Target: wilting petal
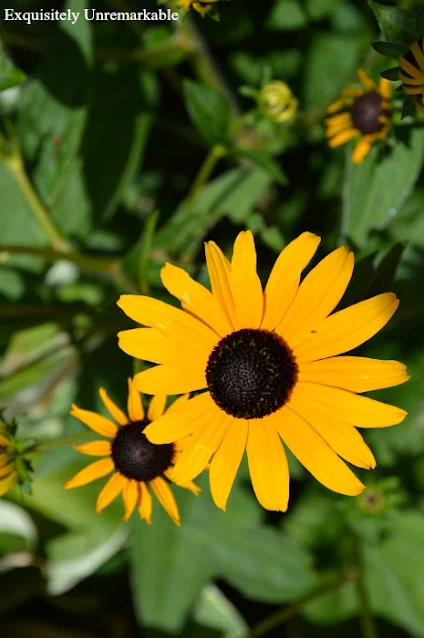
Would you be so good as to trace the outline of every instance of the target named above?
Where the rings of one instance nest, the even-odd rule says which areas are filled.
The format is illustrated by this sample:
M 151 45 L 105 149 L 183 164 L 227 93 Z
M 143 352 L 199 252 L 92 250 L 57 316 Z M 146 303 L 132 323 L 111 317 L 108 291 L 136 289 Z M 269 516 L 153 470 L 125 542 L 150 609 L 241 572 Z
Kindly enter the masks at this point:
M 127 480 L 123 487 L 123 498 L 125 509 L 124 521 L 128 521 L 129 520 L 139 500 L 139 489 L 138 482 L 134 480 L 127 479 Z
M 152 498 L 147 486 L 145 483 L 139 483 L 140 493 L 139 500 L 139 504 L 138 508 L 141 519 L 146 521 L 149 525 L 152 523 L 151 517 L 152 511 Z

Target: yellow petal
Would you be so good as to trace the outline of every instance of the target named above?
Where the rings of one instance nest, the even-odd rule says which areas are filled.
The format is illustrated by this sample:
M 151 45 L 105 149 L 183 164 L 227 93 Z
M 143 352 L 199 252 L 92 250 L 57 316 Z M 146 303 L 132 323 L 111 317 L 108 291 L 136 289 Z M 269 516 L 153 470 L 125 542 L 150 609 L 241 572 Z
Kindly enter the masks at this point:
M 180 394 L 206 388 L 207 384 L 205 375 L 206 363 L 202 366 L 194 367 L 189 367 L 182 362 L 181 365 L 158 365 L 135 375 L 135 382 L 139 390 L 146 394 L 165 394 L 169 395 Z
M 0 481 L 0 497 L 7 493 L 13 486 L 16 482 L 17 482 L 18 478 L 17 472 L 13 472 L 1 480 Z
M 424 54 L 420 46 L 417 41 L 414 41 L 411 46 L 410 48 L 419 67 L 422 72 L 424 78 Z
M 125 512 L 123 520 L 128 521 L 130 518 L 139 500 L 139 485 L 137 481 L 133 480 L 127 479 L 123 487 L 123 499 L 125 508 Z
M 330 127 L 334 126 L 347 125 L 351 125 L 352 119 L 351 121 L 351 116 L 350 112 L 343 112 L 345 113 L 340 113 L 329 118 L 325 119 L 325 124 Z
M 378 90 L 377 85 L 373 79 L 369 77 L 367 73 L 361 68 L 357 69 L 357 74 L 361 83 L 367 91 L 374 92 Z
M 298 399 L 295 392 L 289 406 L 292 411 L 295 412 L 313 427 L 339 456 L 356 466 L 367 469 L 374 468 L 376 464 L 374 457 L 370 449 L 366 444 L 360 434 L 353 425 L 339 421 L 336 413 L 333 418 L 320 412 L 315 408 L 313 403 L 304 401 L 301 395 Z
M 352 275 L 354 263 L 353 254 L 348 251 L 347 247 L 343 246 L 328 255 L 307 275 L 301 284 L 294 300 L 282 321 L 275 330 L 286 339 L 288 339 L 291 347 L 295 347 L 298 341 L 296 337 L 323 320 L 334 310 L 345 292 Z
M 359 495 L 365 487 L 316 431 L 301 417 L 287 407 L 283 407 L 279 413 L 279 432 L 283 440 L 294 455 L 316 479 L 328 488 L 339 493 L 349 495 Z
M 96 505 L 96 512 L 99 513 L 109 505 L 122 491 L 124 486 L 128 479 L 118 472 L 115 472 L 112 476 L 108 481 L 101 491 L 98 497 Z
M 74 404 L 72 406 L 70 414 L 79 420 L 97 433 L 103 436 L 114 438 L 117 432 L 117 426 L 111 421 L 105 417 L 91 411 L 81 409 Z
M 4 435 L 0 434 L 0 446 L 5 447 L 7 448 L 9 444 L 9 439 Z
M 206 261 L 213 295 L 217 300 L 223 312 L 225 313 L 232 328 L 235 329 L 237 324 L 236 319 L 235 307 L 230 284 L 230 277 L 231 267 L 229 262 L 217 245 L 213 242 L 207 242 L 205 246 Z
M 128 417 L 123 412 L 110 398 L 104 388 L 99 388 L 99 395 L 105 406 L 111 415 L 119 425 L 124 425 L 128 423 Z
M 165 480 L 160 477 L 158 477 L 150 482 L 150 484 L 157 498 L 162 506 L 177 526 L 180 526 L 180 520 L 177 503 L 176 502 L 172 492 Z
M 176 483 L 181 485 L 197 477 L 206 467 L 210 459 L 221 443 L 228 430 L 235 419 L 222 411 L 217 411 L 206 414 L 203 423 L 190 438 L 190 442 L 179 456 L 172 473 L 172 480 Z
M 93 441 L 86 443 L 82 444 L 73 446 L 76 450 L 84 454 L 92 456 L 110 456 L 111 452 L 111 441 Z
M 210 484 L 211 494 L 216 506 L 225 511 L 229 495 L 242 459 L 246 445 L 248 430 L 248 421 L 241 419 L 235 419 L 232 425 L 229 429 L 222 443 L 213 457 L 210 467 Z
M 139 503 L 138 508 L 141 519 L 146 521 L 149 525 L 152 523 L 151 517 L 152 511 L 152 498 L 147 486 L 145 483 L 141 482 L 139 485 L 140 490 Z
M 10 458 L 7 454 L 3 453 L 0 453 L 0 468 L 2 468 L 2 467 L 10 462 Z
M 387 99 L 390 99 L 392 92 L 391 82 L 385 78 L 381 78 L 379 82 L 379 91 L 380 95 Z
M 9 475 L 13 470 L 15 466 L 15 464 L 14 462 L 10 460 L 10 462 L 2 467 L 0 469 L 0 479 L 4 478 L 4 477 Z
M 263 295 L 261 283 L 256 271 L 256 253 L 252 231 L 242 231 L 238 235 L 234 244 L 234 250 L 231 265 L 231 289 L 235 305 L 238 328 L 259 328 L 262 320 L 263 312 Z
M 311 329 L 301 345 L 296 346 L 295 354 L 298 361 L 303 362 L 326 358 L 347 352 L 367 341 L 384 327 L 393 315 L 399 305 L 399 301 L 393 293 L 383 293 L 372 298 L 358 303 L 333 314 Z
M 402 56 L 399 60 L 400 67 L 410 75 L 418 79 L 423 79 L 424 81 L 424 72 L 419 69 L 412 64 L 405 58 Z
M 136 379 L 128 378 L 128 391 L 127 408 L 129 417 L 131 422 L 138 422 L 144 420 L 144 410 L 140 394 L 137 387 Z
M 297 382 L 289 402 L 307 406 L 310 404 L 321 413 L 331 419 L 335 418 L 340 421 L 352 424 L 358 427 L 386 427 L 398 424 L 403 421 L 407 413 L 403 409 L 337 388 L 306 382 Z
M 368 154 L 370 151 L 372 146 L 372 142 L 366 138 L 362 138 L 356 145 L 352 153 L 352 162 L 355 164 L 360 164 Z
M 262 329 L 273 330 L 283 318 L 287 310 L 295 297 L 299 284 L 302 271 L 308 264 L 314 255 L 320 242 L 320 237 L 309 232 L 305 232 L 288 244 L 278 257 L 270 274 L 264 293 L 264 315 L 261 325 Z
M 180 300 L 184 309 L 188 311 L 203 322 L 211 327 L 221 338 L 233 330 L 228 315 L 224 310 L 215 296 L 203 286 L 194 280 L 182 269 L 167 263 L 161 270 L 162 283 L 169 292 Z
M 209 393 L 205 392 L 194 397 L 177 409 L 171 411 L 169 410 L 159 419 L 145 428 L 144 433 L 150 441 L 157 444 L 170 443 L 178 440 L 193 433 L 198 427 L 202 427 L 205 418 L 207 420 L 210 413 L 216 413 L 219 409 L 213 401 Z
M 399 79 L 406 84 L 411 86 L 422 87 L 424 83 L 424 75 L 417 78 L 409 77 L 411 76 L 407 75 L 401 71 L 400 71 L 399 75 Z
M 398 385 L 405 382 L 410 378 L 405 365 L 396 361 L 386 361 L 354 356 L 341 356 L 332 358 L 299 364 L 298 380 L 327 385 L 355 392 L 364 392 Z
M 328 142 L 330 147 L 334 148 L 343 144 L 349 141 L 358 135 L 359 131 L 353 128 L 351 129 L 347 129 L 339 133 L 332 138 Z
M 149 421 L 154 421 L 158 419 L 163 415 L 165 408 L 167 397 L 167 395 L 163 394 L 158 394 L 153 396 L 150 402 L 148 413 L 148 417 Z
M 247 443 L 247 456 L 252 485 L 256 496 L 260 504 L 267 510 L 286 511 L 288 506 L 289 492 L 289 472 L 287 460 L 275 423 L 278 412 L 267 418 L 249 421 L 249 429 Z
M 119 347 L 127 354 L 136 358 L 154 363 L 163 363 L 177 365 L 186 360 L 194 361 L 198 360 L 205 361 L 205 353 L 190 349 L 184 344 L 175 342 L 167 337 L 159 330 L 155 328 L 137 328 L 130 330 L 122 331 L 118 333 L 119 341 Z
M 189 393 L 187 393 L 177 398 L 166 410 L 166 414 L 168 414 L 173 411 L 177 410 L 185 404 L 186 404 L 189 399 Z
M 136 295 L 121 295 L 118 305 L 128 316 L 143 325 L 159 329 L 169 338 L 201 352 L 210 352 L 219 340 L 218 335 L 208 326 L 186 312 L 163 302 L 149 297 Z
M 105 458 L 90 464 L 79 472 L 71 479 L 64 483 L 64 488 L 69 489 L 79 487 L 87 484 L 108 474 L 115 469 L 111 458 Z

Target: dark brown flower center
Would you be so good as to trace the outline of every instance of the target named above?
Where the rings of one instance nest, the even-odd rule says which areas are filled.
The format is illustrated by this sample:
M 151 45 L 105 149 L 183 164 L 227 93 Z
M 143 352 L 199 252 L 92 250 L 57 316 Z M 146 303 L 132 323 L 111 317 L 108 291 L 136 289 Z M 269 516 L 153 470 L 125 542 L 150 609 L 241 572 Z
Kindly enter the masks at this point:
M 384 124 L 380 121 L 380 117 L 384 115 L 388 116 L 388 111 L 382 108 L 382 97 L 376 92 L 370 92 L 360 97 L 356 98 L 350 110 L 353 124 L 355 128 L 359 130 L 363 135 L 375 133 L 380 131 Z
M 144 419 L 143 421 L 131 423 L 120 428 L 112 444 L 112 459 L 116 469 L 127 478 L 142 482 L 150 481 L 157 477 L 162 475 L 171 465 L 174 454 L 174 444 L 169 444 L 157 445 L 149 442 L 143 432 L 144 428 L 149 424 L 149 419 Z
M 286 403 L 297 380 L 297 365 L 290 349 L 281 337 L 266 330 L 242 329 L 223 338 L 214 349 L 209 358 L 206 370 L 208 388 L 215 403 L 228 414 L 239 418 L 250 419 L 262 418 L 276 411 Z

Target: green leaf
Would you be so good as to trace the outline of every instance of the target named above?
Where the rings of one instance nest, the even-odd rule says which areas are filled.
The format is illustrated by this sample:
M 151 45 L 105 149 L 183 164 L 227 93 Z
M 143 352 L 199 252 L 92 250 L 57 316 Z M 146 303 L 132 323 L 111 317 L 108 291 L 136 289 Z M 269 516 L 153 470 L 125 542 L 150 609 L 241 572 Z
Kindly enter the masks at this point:
M 371 44 L 375 51 L 389 58 L 398 58 L 403 55 L 408 51 L 408 47 L 405 46 L 398 43 L 392 42 L 377 41 L 371 43 Z
M 422 4 L 418 9 L 415 17 L 416 31 L 419 37 L 424 37 L 424 7 Z
M 184 80 L 184 94 L 187 111 L 191 120 L 201 136 L 211 145 L 225 143 L 227 139 L 230 113 L 227 101 L 219 94 L 208 86 L 189 80 Z
M 137 616 L 144 626 L 150 626 L 172 632 L 180 630 L 202 587 L 217 575 L 236 585 L 244 595 L 253 596 L 258 595 L 261 599 L 282 602 L 303 594 L 314 585 L 309 556 L 294 541 L 273 530 L 264 528 L 258 521 L 258 508 L 252 499 L 234 487 L 231 495 L 227 513 L 221 511 L 212 503 L 206 476 L 202 476 L 198 482 L 204 490 L 200 497 L 194 498 L 192 494 L 180 491 L 176 494 L 181 516 L 181 528 L 177 528 L 158 505 L 154 510 L 154 523 L 150 527 L 134 516 L 130 522 L 133 532 L 132 545 L 130 551 L 132 588 Z
M 416 35 L 416 27 L 413 13 L 395 7 L 379 3 L 372 0 L 367 1 L 372 10 L 379 24 L 385 39 L 392 42 L 398 42 L 405 44 L 412 42 Z
M 8 57 L 2 42 L 0 40 L 0 92 L 16 86 L 22 84 L 26 78 L 25 73 L 15 66 Z
M 247 632 L 248 626 L 241 615 L 236 608 L 215 585 L 209 584 L 204 587 L 194 609 L 193 614 L 194 619 L 203 626 L 209 627 L 220 631 L 220 638 L 243 638 Z
M 282 185 L 288 185 L 288 179 L 279 162 L 275 160 L 271 155 L 265 151 L 257 150 L 235 149 L 231 153 L 237 156 L 246 158 L 259 167 L 264 169 L 276 182 Z
M 397 81 L 401 78 L 399 77 L 400 67 L 393 67 L 380 72 L 380 76 L 387 79 L 391 81 Z
M 404 100 L 402 109 L 401 118 L 402 120 L 409 116 L 414 116 L 417 108 L 415 96 L 409 95 Z
M 270 30 L 282 31 L 295 30 L 305 27 L 311 21 L 317 20 L 322 18 L 329 14 L 340 2 L 340 0 L 306 0 L 303 5 L 295 0 L 278 0 L 274 3 L 266 22 L 266 27 Z
M 347 163 L 343 204 L 343 213 L 346 224 L 347 235 L 360 247 L 365 247 L 370 231 L 388 228 L 393 218 L 401 212 L 403 204 L 414 186 L 423 162 L 424 130 L 410 127 L 398 127 L 397 132 L 397 142 L 391 149 L 384 149 L 380 146 L 373 148 L 362 164 L 353 165 L 348 158 Z
M 11 551 L 21 551 L 33 549 L 37 541 L 37 530 L 31 518 L 22 506 L 4 500 L 0 500 L 0 556 L 6 554 Z

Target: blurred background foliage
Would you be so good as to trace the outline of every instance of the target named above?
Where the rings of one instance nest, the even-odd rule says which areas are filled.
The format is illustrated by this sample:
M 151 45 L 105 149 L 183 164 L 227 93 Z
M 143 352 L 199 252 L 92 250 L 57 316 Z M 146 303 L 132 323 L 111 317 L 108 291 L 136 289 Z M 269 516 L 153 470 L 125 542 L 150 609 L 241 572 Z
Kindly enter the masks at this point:
M 419 2 L 368 3 L 356 0 L 231 0 L 219 5 L 220 21 L 192 13 L 174 22 L 32 22 L 0 22 L 0 344 L 0 401 L 5 419 L 17 417 L 20 435 L 45 441 L 33 459 L 35 474 L 32 497 L 17 487 L 0 501 L 0 630 L 2 638 L 114 638 L 183 636 L 189 638 L 290 637 L 424 637 L 424 440 L 423 329 L 424 224 L 423 121 L 400 117 L 401 95 L 395 93 L 395 127 L 387 145 L 376 147 L 360 166 L 350 164 L 351 147 L 331 151 L 326 145 L 322 121 L 327 106 L 363 65 L 374 77 L 394 62 L 377 54 L 369 45 L 397 22 L 393 9 L 416 10 Z M 84 462 L 66 441 L 83 427 L 68 414 L 71 403 L 101 411 L 97 387 L 104 386 L 115 400 L 125 402 L 126 378 L 134 372 L 130 358 L 117 349 L 116 332 L 132 325 L 115 306 L 121 292 L 142 292 L 170 301 L 160 284 L 159 270 L 168 259 L 206 283 L 202 241 L 212 239 L 228 252 L 239 229 L 255 231 L 261 276 L 265 277 L 281 248 L 299 233 L 308 229 L 323 236 L 321 256 L 346 241 L 355 251 L 357 267 L 343 305 L 392 289 L 401 297 L 401 307 L 390 324 L 361 354 L 406 361 L 412 374 L 409 384 L 372 395 L 409 410 L 409 418 L 397 428 L 365 432 L 379 464 L 373 473 L 360 473 L 370 488 L 357 498 L 340 497 L 318 484 L 291 458 L 291 502 L 287 515 L 261 511 L 253 497 L 246 468 L 240 474 L 225 514 L 212 505 L 205 476 L 200 479 L 204 494 L 196 499 L 176 488 L 183 526 L 178 530 L 157 505 L 151 527 L 134 517 L 127 526 L 121 522 L 123 507 L 118 501 L 99 516 L 94 511 L 96 485 L 65 493 L 63 484 Z M 271 122 L 252 100 L 266 79 L 285 80 L 299 101 L 298 117 L 281 126 Z M 154 1 L 108 0 L 87 4 L 82 0 L 1 0 L 1 15 L 8 4 L 21 11 L 43 9 L 156 10 Z

